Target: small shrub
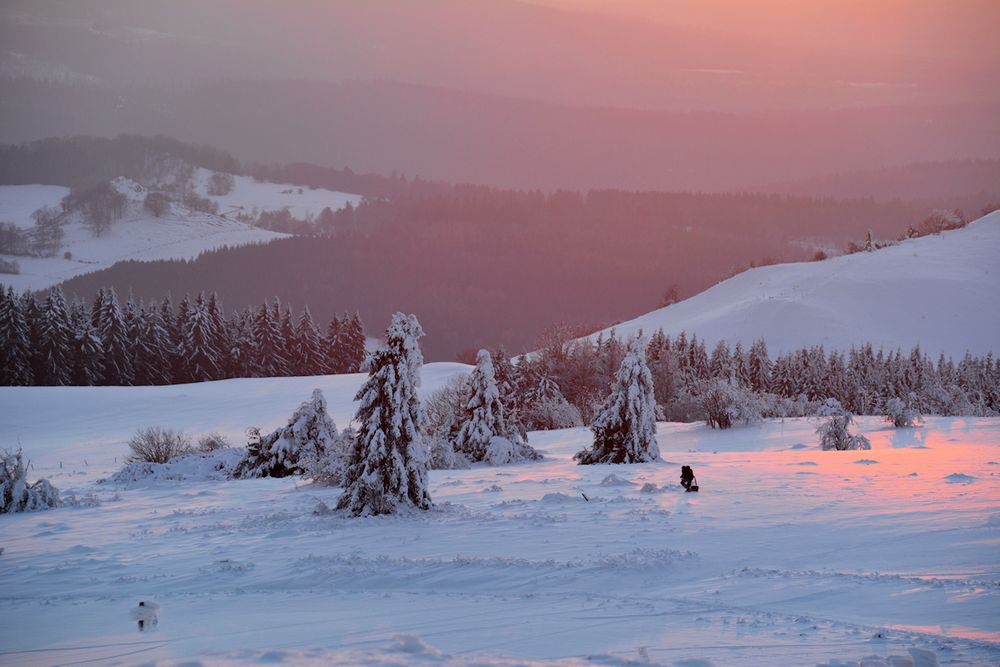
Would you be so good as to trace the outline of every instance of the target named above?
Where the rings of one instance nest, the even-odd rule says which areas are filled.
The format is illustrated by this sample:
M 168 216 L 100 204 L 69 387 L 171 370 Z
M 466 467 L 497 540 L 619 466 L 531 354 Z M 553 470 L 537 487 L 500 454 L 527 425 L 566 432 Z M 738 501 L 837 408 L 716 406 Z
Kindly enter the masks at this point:
M 817 431 L 821 438 L 821 446 L 823 450 L 867 450 L 871 449 L 870 441 L 863 435 L 849 433 L 849 427 L 853 420 L 853 415 L 841 406 L 837 399 L 829 398 L 820 408 L 816 416 L 827 419 L 818 426 Z
M 73 255 L 71 251 L 66 251 L 63 256 L 64 260 L 70 261 L 73 259 Z
M 27 465 L 23 460 L 22 453 L 19 448 L 16 452 L 4 450 L 0 452 L 0 514 L 36 511 L 56 507 L 59 503 L 59 491 L 44 478 L 32 483 L 27 482 Z
M 208 453 L 232 447 L 231 442 L 224 436 L 216 432 L 212 432 L 203 435 L 198 439 L 197 450 L 203 453 Z
M 885 411 L 886 412 L 885 419 L 897 428 L 912 427 L 918 420 L 920 416 L 917 412 L 911 408 L 901 399 L 897 397 L 893 397 L 886 402 Z
M 828 256 L 826 252 L 822 250 L 817 250 L 813 257 L 813 261 L 822 261 L 827 260 Z
M 192 449 L 189 437 L 180 431 L 158 427 L 147 427 L 138 430 L 128 443 L 132 453 L 128 458 L 129 462 L 167 463 L 174 458 L 192 453 Z

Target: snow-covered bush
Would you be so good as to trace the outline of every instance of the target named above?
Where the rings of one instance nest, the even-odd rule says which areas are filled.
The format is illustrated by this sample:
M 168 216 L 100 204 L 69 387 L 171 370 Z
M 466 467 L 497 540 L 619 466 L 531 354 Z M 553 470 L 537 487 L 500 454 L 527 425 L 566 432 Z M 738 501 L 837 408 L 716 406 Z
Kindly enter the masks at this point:
M 555 381 L 548 377 L 543 375 L 537 381 L 533 387 L 527 391 L 523 403 L 523 415 L 524 425 L 527 430 L 550 430 L 582 426 L 583 422 L 580 411 L 577 407 L 568 402 Z
M 59 502 L 59 491 L 44 479 L 40 479 L 33 483 L 27 482 L 27 466 L 23 460 L 22 453 L 19 448 L 16 452 L 4 450 L 0 452 L 0 514 L 37 511 L 57 506 Z
M 816 429 L 821 438 L 821 446 L 823 450 L 867 450 L 871 449 L 870 441 L 863 435 L 849 433 L 849 427 L 853 420 L 853 415 L 848 411 L 835 398 L 828 398 L 821 406 L 817 412 L 817 417 L 825 420 Z
M 356 395 L 359 406 L 354 420 L 359 424 L 352 452 L 345 471 L 345 490 L 338 502 L 338 509 L 346 509 L 356 516 L 394 514 L 402 505 L 427 510 L 432 504 L 427 482 L 428 456 L 422 437 L 426 417 L 417 392 L 420 382 L 420 372 L 423 361 L 418 339 L 425 334 L 415 316 L 395 313 L 386 332 L 385 346 L 369 355 L 364 364 L 369 376 Z
M 211 432 L 201 436 L 198 440 L 197 447 L 198 452 L 208 453 L 223 449 L 227 449 L 233 446 L 228 438 L 216 432 Z
M 473 462 L 486 462 L 496 465 L 541 459 L 540 455 L 523 441 L 519 432 L 508 423 L 504 404 L 497 385 L 491 354 L 485 349 L 478 352 L 476 366 L 467 381 L 460 424 L 454 440 L 454 451 Z
M 224 448 L 209 452 L 196 452 L 181 456 L 175 457 L 166 463 L 154 463 L 142 461 L 130 461 L 107 480 L 99 480 L 99 483 L 110 483 L 116 485 L 127 485 L 143 481 L 218 481 L 230 479 L 236 466 L 241 460 L 243 455 L 240 450 L 233 448 Z
M 653 461 L 659 459 L 659 451 L 656 439 L 655 402 L 652 378 L 645 359 L 644 346 L 641 340 L 635 338 L 630 344 L 627 352 L 616 374 L 611 393 L 604 405 L 603 409 L 591 427 L 594 437 L 592 448 L 577 453 L 574 457 L 580 464 L 616 463 L 636 463 Z
M 423 435 L 429 451 L 431 469 L 450 469 L 467 467 L 468 461 L 454 450 L 454 442 L 462 423 L 468 378 L 465 374 L 450 378 L 445 385 L 434 392 L 424 402 L 427 420 Z
M 282 477 L 306 472 L 308 468 L 317 466 L 319 461 L 338 448 L 338 432 L 334 423 L 327 413 L 326 402 L 321 390 L 314 389 L 310 398 L 298 407 L 289 419 L 287 425 L 260 439 L 259 443 L 248 446 L 247 453 L 234 472 L 234 476 L 239 478 Z
M 913 427 L 920 417 L 919 413 L 898 397 L 894 397 L 886 401 L 885 408 L 886 415 L 885 416 L 886 421 L 891 422 L 895 428 Z
M 339 486 L 344 482 L 345 472 L 355 441 L 356 433 L 353 427 L 349 426 L 342 431 L 333 445 L 325 447 L 322 452 L 314 456 L 306 457 L 304 464 L 305 474 L 317 484 L 331 486 Z
M 174 458 L 190 454 L 192 450 L 190 439 L 187 435 L 180 431 L 168 428 L 154 427 L 146 427 L 138 430 L 128 442 L 132 454 L 128 457 L 128 461 L 138 461 L 154 463 L 166 463 Z
M 705 410 L 707 425 L 713 428 L 726 429 L 738 424 L 747 425 L 758 422 L 762 419 L 761 410 L 762 406 L 759 398 L 749 388 L 730 379 L 716 379 L 711 382 L 701 397 L 703 409 Z

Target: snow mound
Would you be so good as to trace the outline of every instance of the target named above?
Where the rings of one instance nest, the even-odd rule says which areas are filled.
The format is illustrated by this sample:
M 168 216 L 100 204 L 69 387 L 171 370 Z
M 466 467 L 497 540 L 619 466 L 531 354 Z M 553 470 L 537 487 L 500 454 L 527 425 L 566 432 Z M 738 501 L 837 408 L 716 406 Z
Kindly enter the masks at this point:
M 948 475 L 944 478 L 947 483 L 956 484 L 970 484 L 976 481 L 975 477 L 962 473 L 955 473 Z
M 628 486 L 633 485 L 633 482 L 620 477 L 613 472 L 602 479 L 599 486 L 605 487 Z
M 774 265 L 748 270 L 688 299 L 614 326 L 615 335 L 625 338 L 662 329 L 668 334 L 697 334 L 710 350 L 720 340 L 749 346 L 755 339 L 764 338 L 772 355 L 814 345 L 843 350 L 870 341 L 876 348 L 909 350 L 917 344 L 933 357 L 942 352 L 959 360 L 967 350 L 975 355 L 1000 352 L 1000 284 L 996 271 L 996 257 L 1000 255 L 1000 210 L 956 230 L 914 239 L 873 252 L 862 252 L 821 261 Z M 590 336 L 609 335 L 611 328 Z
M 245 454 L 245 450 L 237 448 L 228 448 L 209 453 L 193 454 L 176 458 L 165 464 L 136 461 L 127 463 L 121 470 L 102 482 L 117 485 L 129 485 L 142 482 L 179 481 L 219 481 L 229 479 L 232 475 L 232 471 Z

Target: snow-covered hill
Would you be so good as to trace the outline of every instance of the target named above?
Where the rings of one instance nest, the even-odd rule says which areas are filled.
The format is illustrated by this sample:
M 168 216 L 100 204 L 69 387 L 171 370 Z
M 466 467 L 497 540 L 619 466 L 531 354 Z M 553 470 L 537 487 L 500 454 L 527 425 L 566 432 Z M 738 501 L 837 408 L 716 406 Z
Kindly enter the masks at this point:
M 748 270 L 686 300 L 614 326 L 617 336 L 631 336 L 641 331 L 648 334 L 660 328 L 672 335 L 685 331 L 704 340 L 710 349 L 719 339 L 746 344 L 763 337 L 772 354 L 820 344 L 829 349 L 848 349 L 854 344 L 870 342 L 877 347 L 908 350 L 918 344 L 935 358 L 940 351 L 959 359 L 967 350 L 976 355 L 1000 351 L 1000 210 L 982 218 L 962 229 L 910 240 L 873 252 L 863 252 L 816 262 L 774 265 Z
M 996 664 L 1000 656 L 1000 565 L 997 560 L 1000 424 L 999 419 L 929 418 L 920 428 L 894 429 L 877 418 L 860 418 L 856 427 L 873 440 L 871 452 L 820 451 L 812 420 L 788 419 L 719 432 L 700 424 L 660 423 L 658 439 L 664 461 L 644 464 L 577 466 L 571 456 L 592 440 L 586 428 L 529 434 L 531 443 L 546 455 L 542 462 L 430 472 L 434 510 L 395 517 L 349 518 L 323 509 L 335 506 L 341 489 L 315 486 L 300 478 L 235 480 L 203 478 L 96 483 L 120 468 L 135 428 L 157 424 L 197 434 L 217 430 L 239 445 L 246 427 L 277 428 L 314 387 L 322 387 L 337 426 L 346 427 L 362 375 L 237 380 L 163 387 L 0 387 L 0 429 L 33 460 L 32 475 L 48 477 L 63 493 L 67 505 L 50 511 L 0 517 L 0 665 L 103 664 L 349 664 L 544 665 L 713 665 L 926 665 Z M 459 364 L 429 364 L 423 368 L 423 396 L 469 368 Z M 160 605 L 158 628 L 140 633 L 128 611 L 144 598 Z M 676 480 L 682 463 L 694 466 L 702 492 L 681 493 Z
M 174 201 L 166 215 L 156 218 L 142 207 L 146 189 L 128 179 L 116 179 L 113 186 L 128 197 L 127 211 L 124 218 L 113 223 L 106 234 L 96 238 L 78 215 L 72 215 L 63 227 L 64 233 L 61 247 L 53 257 L 0 255 L 4 259 L 17 262 L 20 272 L 16 274 L 0 274 L 0 283 L 13 286 L 16 290 L 45 288 L 81 274 L 102 269 L 124 260 L 191 259 L 205 251 L 222 247 L 266 242 L 286 235 L 254 227 L 236 216 L 253 216 L 258 212 L 286 209 L 296 218 L 318 215 L 326 206 L 334 210 L 360 202 L 361 196 L 327 190 L 303 188 L 291 185 L 256 181 L 249 177 L 235 175 L 233 191 L 220 197 L 207 195 L 207 182 L 212 172 L 198 168 L 192 178 L 193 192 L 218 204 L 219 215 L 197 212 Z M 33 225 L 32 212 L 44 207 L 58 207 L 69 188 L 50 185 L 22 185 L 18 186 L 0 186 L 0 222 L 10 222 L 25 230 Z

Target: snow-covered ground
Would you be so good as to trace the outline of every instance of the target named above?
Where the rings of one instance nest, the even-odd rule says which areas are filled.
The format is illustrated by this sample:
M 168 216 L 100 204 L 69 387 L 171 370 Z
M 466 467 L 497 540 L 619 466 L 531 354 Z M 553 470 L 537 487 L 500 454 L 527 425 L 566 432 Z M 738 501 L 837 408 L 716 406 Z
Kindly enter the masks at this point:
M 17 290 L 45 288 L 81 274 L 107 268 L 120 261 L 135 260 L 193 259 L 205 251 L 222 247 L 267 242 L 287 235 L 258 228 L 235 219 L 238 214 L 289 209 L 293 216 L 303 219 L 308 214 L 317 215 L 326 207 L 336 210 L 361 200 L 361 196 L 321 189 L 312 190 L 289 185 L 254 181 L 251 177 L 234 176 L 234 189 L 228 195 L 208 198 L 218 202 L 220 215 L 211 215 L 189 210 L 175 203 L 168 214 L 156 219 L 141 207 L 146 191 L 133 189 L 134 183 L 121 180 L 116 184 L 130 199 L 127 216 L 113 224 L 105 235 L 96 238 L 77 217 L 65 225 L 62 247 L 54 257 L 44 258 L 0 255 L 19 264 L 20 274 L 0 274 L 0 283 L 13 286 Z M 23 185 L 19 186 L 0 186 L 0 222 L 11 222 L 24 229 L 32 226 L 31 213 L 45 206 L 58 207 L 69 188 L 47 185 Z M 211 172 L 199 168 L 194 175 L 195 191 L 204 197 L 206 182 Z M 72 255 L 68 260 L 64 255 L 67 251 Z
M 239 442 L 245 427 L 276 428 L 315 387 L 323 388 L 338 426 L 345 427 L 361 375 L 310 378 L 252 379 L 167 387 L 109 388 L 0 388 L 0 431 L 32 457 L 35 474 L 47 476 L 77 504 L 46 512 L 0 517 L 0 664 L 198 664 L 245 662 L 299 664 L 529 664 L 557 658 L 561 664 L 772 665 L 857 664 L 862 658 L 904 656 L 914 664 L 997 664 L 1000 657 L 1000 419 L 929 418 L 921 428 L 895 430 L 871 417 L 859 421 L 874 447 L 868 452 L 820 452 L 811 421 L 785 420 L 718 433 L 698 424 L 659 424 L 660 464 L 576 467 L 570 457 L 590 441 L 585 428 L 531 434 L 531 443 L 547 455 L 540 463 L 431 473 L 435 510 L 408 516 L 357 519 L 328 513 L 341 491 L 311 486 L 300 479 L 97 484 L 120 467 L 128 437 L 138 426 L 160 424 L 199 433 L 217 429 Z M 160 604 L 157 628 L 141 634 L 129 614 L 141 598 Z M 469 367 L 432 363 L 424 369 L 424 393 Z M 682 494 L 676 484 L 680 464 L 693 465 L 702 491 Z
M 790 351 L 804 346 L 823 345 L 828 349 L 844 349 L 867 342 L 890 351 L 901 347 L 906 352 L 918 344 L 935 359 L 941 351 L 959 360 L 967 350 L 980 356 L 1000 350 L 1000 210 L 961 229 L 911 240 L 871 253 L 863 252 L 817 262 L 782 264 L 748 270 L 682 302 L 649 313 L 613 327 L 619 336 L 630 337 L 641 330 L 648 334 L 660 328 L 672 335 L 685 331 L 704 340 L 709 350 L 721 339 L 747 346 L 760 337 L 765 339 L 772 354 Z
M 294 218 L 304 219 L 309 216 L 318 216 L 324 208 L 329 207 L 334 212 L 349 205 L 357 205 L 362 201 L 363 196 L 318 188 L 312 189 L 308 187 L 262 181 L 259 182 L 248 176 L 234 176 L 234 187 L 229 194 L 221 196 L 209 195 L 207 189 L 208 181 L 213 172 L 199 167 L 195 172 L 193 180 L 196 192 L 217 202 L 220 213 L 232 216 L 242 213 L 250 213 L 255 209 L 262 211 L 272 211 L 287 209 Z

